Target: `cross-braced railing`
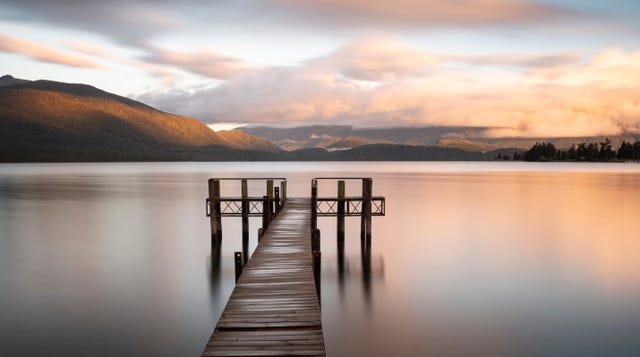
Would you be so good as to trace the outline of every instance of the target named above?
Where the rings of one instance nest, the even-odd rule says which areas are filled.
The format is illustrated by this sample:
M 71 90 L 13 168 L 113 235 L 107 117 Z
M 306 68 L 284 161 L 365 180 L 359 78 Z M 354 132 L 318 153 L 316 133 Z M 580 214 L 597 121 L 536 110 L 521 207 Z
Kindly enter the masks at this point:
M 361 216 L 363 213 L 363 205 L 364 199 L 361 197 L 346 197 L 342 198 L 328 197 L 318 197 L 317 200 L 316 210 L 318 216 L 331 217 L 336 217 L 340 214 L 338 209 L 341 202 L 344 202 L 344 216 Z M 371 216 L 385 216 L 385 198 L 380 196 L 371 197 Z
M 242 217 L 243 215 L 242 202 L 246 200 L 248 203 L 248 211 L 247 215 L 250 217 L 261 217 L 263 214 L 263 197 L 248 197 L 244 199 L 240 197 L 224 197 L 226 198 L 214 199 L 214 201 L 220 203 L 220 211 L 219 213 L 221 217 Z M 206 216 L 211 217 L 211 198 L 206 198 Z M 278 201 L 282 200 L 278 196 Z M 273 199 L 275 202 L 276 198 Z
M 249 217 L 262 217 L 262 227 L 258 233 L 259 239 L 273 219 L 285 205 L 287 198 L 287 182 L 285 178 L 212 178 L 209 181 L 209 196 L 206 200 L 206 216 L 210 217 L 212 246 L 219 246 L 222 239 L 222 217 L 242 217 L 242 229 L 243 251 L 238 253 L 245 264 L 248 259 Z M 241 197 L 225 197 L 221 195 L 220 181 L 240 181 Z M 257 181 L 266 182 L 265 196 L 248 196 L 248 181 Z M 274 181 L 279 182 L 279 186 L 274 186 Z
M 381 196 L 372 196 L 372 179 L 368 177 L 350 177 L 346 178 L 338 177 L 325 177 L 323 178 L 313 178 L 311 184 L 311 227 L 312 231 L 317 231 L 317 217 L 322 216 L 337 217 L 337 230 L 338 240 L 343 239 L 344 235 L 344 221 L 346 216 L 361 216 L 361 238 L 363 246 L 369 246 L 371 241 L 371 216 L 385 216 L 385 198 Z M 337 197 L 318 197 L 318 180 L 330 180 L 337 181 Z M 345 196 L 345 180 L 353 180 L 362 182 L 362 196 Z

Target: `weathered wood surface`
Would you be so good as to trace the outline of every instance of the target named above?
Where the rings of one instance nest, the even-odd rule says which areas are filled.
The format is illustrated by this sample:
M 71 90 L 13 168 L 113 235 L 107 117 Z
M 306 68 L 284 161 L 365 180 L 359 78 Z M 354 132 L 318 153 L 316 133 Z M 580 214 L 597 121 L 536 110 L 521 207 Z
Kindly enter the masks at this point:
M 320 310 L 315 288 L 312 267 L 310 239 L 310 201 L 306 199 L 296 199 L 292 198 L 287 200 L 285 208 L 270 225 L 245 268 L 233 292 L 202 355 L 207 356 L 265 356 L 284 355 L 325 356 L 325 351 L 321 325 Z

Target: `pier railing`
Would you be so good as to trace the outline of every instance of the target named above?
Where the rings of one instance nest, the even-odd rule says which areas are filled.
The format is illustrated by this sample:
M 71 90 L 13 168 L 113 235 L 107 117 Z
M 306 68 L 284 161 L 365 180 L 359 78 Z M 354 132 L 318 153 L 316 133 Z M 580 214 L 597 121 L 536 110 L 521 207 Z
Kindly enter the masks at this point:
M 286 178 L 277 178 L 264 177 L 260 178 L 212 178 L 208 180 L 209 196 L 206 200 L 205 212 L 207 217 L 210 217 L 211 233 L 211 246 L 220 246 L 222 239 L 222 217 L 242 217 L 242 253 L 236 252 L 241 255 L 241 259 L 245 264 L 248 260 L 249 223 L 249 217 L 262 217 L 262 226 L 258 232 L 258 238 L 260 238 L 278 213 L 283 209 L 287 199 L 287 183 Z M 236 181 L 240 183 L 240 196 L 225 197 L 221 196 L 220 181 Z M 265 181 L 265 196 L 248 196 L 248 181 Z M 274 182 L 280 184 L 274 186 Z M 239 260 L 236 255 L 235 260 Z
M 316 207 L 318 216 L 333 217 L 338 217 L 339 215 L 350 216 L 362 216 L 364 199 L 361 197 L 345 197 L 341 198 L 327 197 L 317 197 L 317 205 Z M 371 197 L 371 216 L 385 216 L 385 197 L 379 196 Z M 344 211 L 339 208 L 344 206 Z
M 317 217 L 337 217 L 337 235 L 338 255 L 344 257 L 345 221 L 346 216 L 361 216 L 361 252 L 363 259 L 370 259 L 371 251 L 372 216 L 385 216 L 385 196 L 372 196 L 372 186 L 373 182 L 370 177 L 320 177 L 311 180 L 311 242 L 313 258 L 313 269 L 317 295 L 319 300 L 321 296 L 320 271 L 321 260 L 320 231 L 317 227 Z M 337 195 L 333 197 L 318 197 L 318 181 L 332 181 L 337 182 Z M 349 197 L 345 196 L 345 183 L 349 180 L 362 182 L 362 196 Z
M 344 236 L 344 218 L 348 216 L 361 216 L 361 237 L 364 244 L 370 244 L 371 234 L 371 216 L 384 216 L 386 207 L 385 202 L 385 197 L 381 196 L 372 196 L 372 190 L 373 182 L 370 177 L 321 177 L 311 179 L 311 209 L 312 213 L 311 230 L 317 229 L 317 216 L 330 216 L 337 217 L 339 239 Z M 318 197 L 318 181 L 332 181 L 337 182 L 337 195 L 333 197 Z M 362 182 L 362 196 L 348 197 L 345 194 L 345 182 L 349 180 Z
M 274 218 L 284 207 L 287 200 L 287 183 L 286 178 L 275 178 L 264 177 L 260 178 L 209 178 L 209 196 L 206 200 L 206 215 L 210 218 L 211 228 L 211 241 L 212 247 L 219 247 L 222 240 L 222 217 L 242 217 L 242 252 L 235 252 L 234 257 L 236 268 L 236 279 L 240 274 L 243 267 L 249 258 L 248 250 L 249 232 L 249 217 L 262 217 L 262 226 L 258 231 L 258 240 L 263 235 Z M 311 242 L 314 275 L 318 297 L 320 299 L 320 263 L 321 259 L 320 236 L 320 231 L 317 227 L 317 217 L 337 217 L 337 230 L 338 254 L 344 254 L 345 217 L 361 217 L 361 245 L 363 257 L 370 256 L 372 221 L 372 216 L 386 216 L 386 204 L 385 197 L 372 195 L 373 180 L 369 177 L 320 177 L 311 179 L 311 218 L 310 222 Z M 240 183 L 241 196 L 221 196 L 220 181 L 236 181 Z M 337 185 L 337 196 L 318 196 L 318 181 L 334 181 Z M 266 190 L 262 197 L 248 195 L 248 181 L 264 181 Z M 359 181 L 362 185 L 362 196 L 345 196 L 345 181 Z

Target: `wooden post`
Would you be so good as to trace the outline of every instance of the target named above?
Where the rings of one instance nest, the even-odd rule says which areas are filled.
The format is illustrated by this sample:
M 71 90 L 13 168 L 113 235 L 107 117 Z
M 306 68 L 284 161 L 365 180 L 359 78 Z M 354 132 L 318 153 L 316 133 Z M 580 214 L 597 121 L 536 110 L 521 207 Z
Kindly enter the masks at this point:
M 362 204 L 361 232 L 361 246 L 370 246 L 371 242 L 371 208 L 372 186 L 372 178 L 366 178 L 362 180 L 362 195 L 363 199 Z
M 317 297 L 320 308 L 321 306 L 321 252 L 319 251 L 314 251 L 313 254 L 313 269 L 314 281 L 316 289 Z
M 274 188 L 275 192 L 275 199 L 274 197 L 275 203 L 275 211 L 276 215 L 280 212 L 281 208 L 280 203 L 280 191 L 279 187 L 276 187 Z
M 287 197 L 287 182 L 288 181 L 285 180 L 281 181 L 281 192 L 282 206 L 283 208 L 286 203 Z
M 242 201 L 241 205 L 242 213 L 242 242 L 244 261 L 244 265 L 248 260 L 249 256 L 248 252 L 249 234 L 249 212 L 248 189 L 247 180 L 242 178 L 241 185 L 241 193 Z
M 273 219 L 274 210 L 273 209 L 273 200 L 274 196 L 273 189 L 273 180 L 267 180 L 266 185 L 267 185 L 266 190 L 266 196 L 267 194 L 269 201 L 268 208 L 268 214 L 267 216 L 268 220 L 269 225 Z
M 344 201 L 345 197 L 345 181 L 339 179 L 338 183 L 337 196 L 338 196 L 337 211 L 337 243 L 338 265 L 338 270 L 339 282 L 341 286 L 344 284 L 344 271 L 345 259 L 344 255 L 345 239 L 345 208 L 346 202 Z
M 262 214 L 262 225 L 263 233 L 268 228 L 269 224 L 269 197 L 265 195 L 264 197 L 263 195 Z
M 209 179 L 208 182 L 209 193 L 210 215 L 211 237 L 211 244 L 214 245 L 220 244 L 222 239 L 221 215 L 220 196 L 220 181 L 216 179 Z
M 313 179 L 312 181 L 311 194 L 311 228 L 312 230 L 317 228 L 317 180 Z
M 321 239 L 320 230 L 316 228 L 312 230 L 311 235 L 311 247 L 312 252 L 319 251 L 321 251 Z
M 366 197 L 365 203 L 366 201 L 366 239 L 367 247 L 371 247 L 372 225 L 372 186 L 373 182 L 371 178 L 366 179 L 367 192 Z
M 235 252 L 234 254 L 235 276 L 235 280 L 236 284 L 239 279 L 243 269 L 242 258 L 242 252 Z
M 337 210 L 337 238 L 339 242 L 344 241 L 345 231 L 345 181 L 341 180 L 338 182 L 337 197 L 338 195 Z

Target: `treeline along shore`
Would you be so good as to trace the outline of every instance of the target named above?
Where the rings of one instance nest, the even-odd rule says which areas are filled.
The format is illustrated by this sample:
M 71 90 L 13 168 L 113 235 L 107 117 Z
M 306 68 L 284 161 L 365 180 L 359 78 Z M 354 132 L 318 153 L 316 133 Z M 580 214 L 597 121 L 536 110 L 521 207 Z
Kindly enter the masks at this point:
M 526 151 L 521 157 L 526 161 L 587 161 L 591 162 L 628 161 L 635 161 L 640 160 L 640 141 L 637 141 L 632 144 L 624 140 L 616 150 L 613 147 L 611 140 L 605 139 L 604 141 L 596 142 L 573 144 L 569 149 L 558 149 L 552 143 L 540 142 L 534 144 L 532 148 Z M 519 154 L 514 153 L 514 158 Z

